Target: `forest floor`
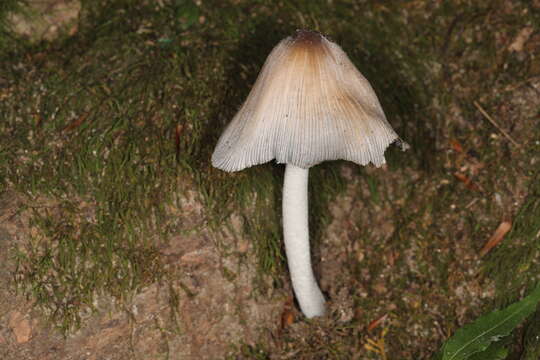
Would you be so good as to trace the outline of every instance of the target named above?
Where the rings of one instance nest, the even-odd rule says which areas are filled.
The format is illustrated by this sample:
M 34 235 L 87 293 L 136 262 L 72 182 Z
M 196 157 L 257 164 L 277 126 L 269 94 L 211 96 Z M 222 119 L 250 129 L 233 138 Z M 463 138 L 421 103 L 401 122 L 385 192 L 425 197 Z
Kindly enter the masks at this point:
M 0 11 L 0 359 L 430 359 L 456 330 L 480 316 L 524 297 L 540 280 L 540 58 L 540 1 L 295 1 L 84 0 L 6 1 Z M 310 171 L 310 225 L 315 271 L 330 306 L 327 317 L 306 321 L 294 303 L 281 242 L 281 190 L 284 166 L 270 163 L 233 174 L 211 168 L 210 157 L 219 135 L 243 102 L 272 47 L 299 28 L 318 30 L 340 45 L 373 86 L 394 129 L 412 148 L 404 153 L 393 147 L 386 151 L 387 165 L 378 168 L 339 161 L 320 164 Z M 508 359 L 538 360 L 540 353 L 540 315 L 539 311 L 505 340 L 510 352 Z

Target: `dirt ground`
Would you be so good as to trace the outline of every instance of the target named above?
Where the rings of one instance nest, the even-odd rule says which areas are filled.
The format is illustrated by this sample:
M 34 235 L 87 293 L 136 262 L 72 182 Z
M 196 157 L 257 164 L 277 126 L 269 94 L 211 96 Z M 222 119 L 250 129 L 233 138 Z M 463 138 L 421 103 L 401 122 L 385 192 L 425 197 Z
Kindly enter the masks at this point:
M 233 247 L 243 261 L 239 263 L 237 255 L 221 259 L 212 235 L 205 231 L 188 236 L 177 236 L 160 249 L 168 264 L 181 274 L 183 289 L 174 289 L 180 294 L 175 305 L 181 315 L 181 322 L 170 313 L 170 291 L 165 284 L 153 284 L 132 299 L 129 309 L 118 309 L 111 298 L 101 297 L 95 305 L 99 312 L 95 314 L 85 314 L 85 327 L 66 338 L 50 327 L 39 313 L 32 311 L 32 304 L 20 296 L 15 296 L 9 280 L 15 270 L 8 256 L 12 247 L 28 241 L 29 233 L 28 216 L 17 212 L 21 205 L 17 196 L 7 194 L 1 199 L 0 252 L 1 288 L 0 355 L 2 359 L 207 359 L 220 358 L 229 351 L 230 344 L 239 338 L 248 343 L 255 343 L 263 337 L 271 337 L 272 323 L 275 330 L 279 324 L 278 319 L 288 295 L 282 290 L 267 296 L 251 297 L 255 267 L 252 260 L 241 255 L 248 251 L 249 244 L 246 239 L 237 239 L 229 234 L 222 235 L 222 246 Z M 202 208 L 192 201 L 186 201 L 181 208 L 183 220 L 197 221 L 201 217 Z M 225 271 L 230 268 L 237 274 L 232 279 Z

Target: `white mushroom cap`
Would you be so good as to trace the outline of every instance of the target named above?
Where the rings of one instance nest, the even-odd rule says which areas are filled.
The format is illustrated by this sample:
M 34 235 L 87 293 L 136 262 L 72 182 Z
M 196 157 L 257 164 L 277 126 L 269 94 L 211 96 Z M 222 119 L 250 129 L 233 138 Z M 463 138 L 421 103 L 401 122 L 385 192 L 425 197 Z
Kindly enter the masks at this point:
M 275 159 L 279 163 L 288 163 L 305 169 L 324 161 L 342 159 L 365 165 L 371 162 L 377 166 L 385 163 L 384 151 L 393 141 L 398 141 L 404 149 L 409 146 L 401 141 L 388 122 L 374 91 L 367 80 L 356 68 L 341 48 L 317 32 L 298 30 L 296 34 L 281 41 L 273 50 L 267 59 L 258 78 L 247 99 L 221 136 L 212 157 L 213 166 L 226 171 L 236 171 Z

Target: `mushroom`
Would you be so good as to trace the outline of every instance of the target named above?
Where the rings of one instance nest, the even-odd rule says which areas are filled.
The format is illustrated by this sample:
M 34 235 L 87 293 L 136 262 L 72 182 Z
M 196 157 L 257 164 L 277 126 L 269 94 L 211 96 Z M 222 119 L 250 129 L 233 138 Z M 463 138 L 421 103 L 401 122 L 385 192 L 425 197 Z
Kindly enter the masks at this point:
M 325 315 L 325 300 L 312 271 L 309 244 L 308 217 L 308 168 L 327 160 L 345 159 L 365 166 L 370 162 L 377 167 L 385 163 L 384 151 L 394 141 L 404 150 L 409 146 L 401 140 L 389 124 L 374 91 L 367 80 L 356 68 L 341 48 L 318 32 L 297 29 L 295 34 L 282 40 L 269 55 L 247 99 L 221 136 L 212 156 L 212 165 L 229 173 L 274 160 L 286 164 L 283 191 L 283 228 L 285 248 L 292 285 L 301 310 L 307 318 Z

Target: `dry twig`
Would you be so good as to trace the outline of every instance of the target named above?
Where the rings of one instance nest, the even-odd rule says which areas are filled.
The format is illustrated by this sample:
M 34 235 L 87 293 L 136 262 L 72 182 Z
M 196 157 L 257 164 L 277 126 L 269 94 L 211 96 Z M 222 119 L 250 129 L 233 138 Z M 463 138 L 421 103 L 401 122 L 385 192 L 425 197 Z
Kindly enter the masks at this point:
M 510 135 L 497 124 L 494 120 L 481 106 L 478 102 L 475 101 L 473 102 L 476 107 L 487 120 L 494 126 L 510 141 L 515 145 L 518 147 L 522 146 L 514 140 Z

